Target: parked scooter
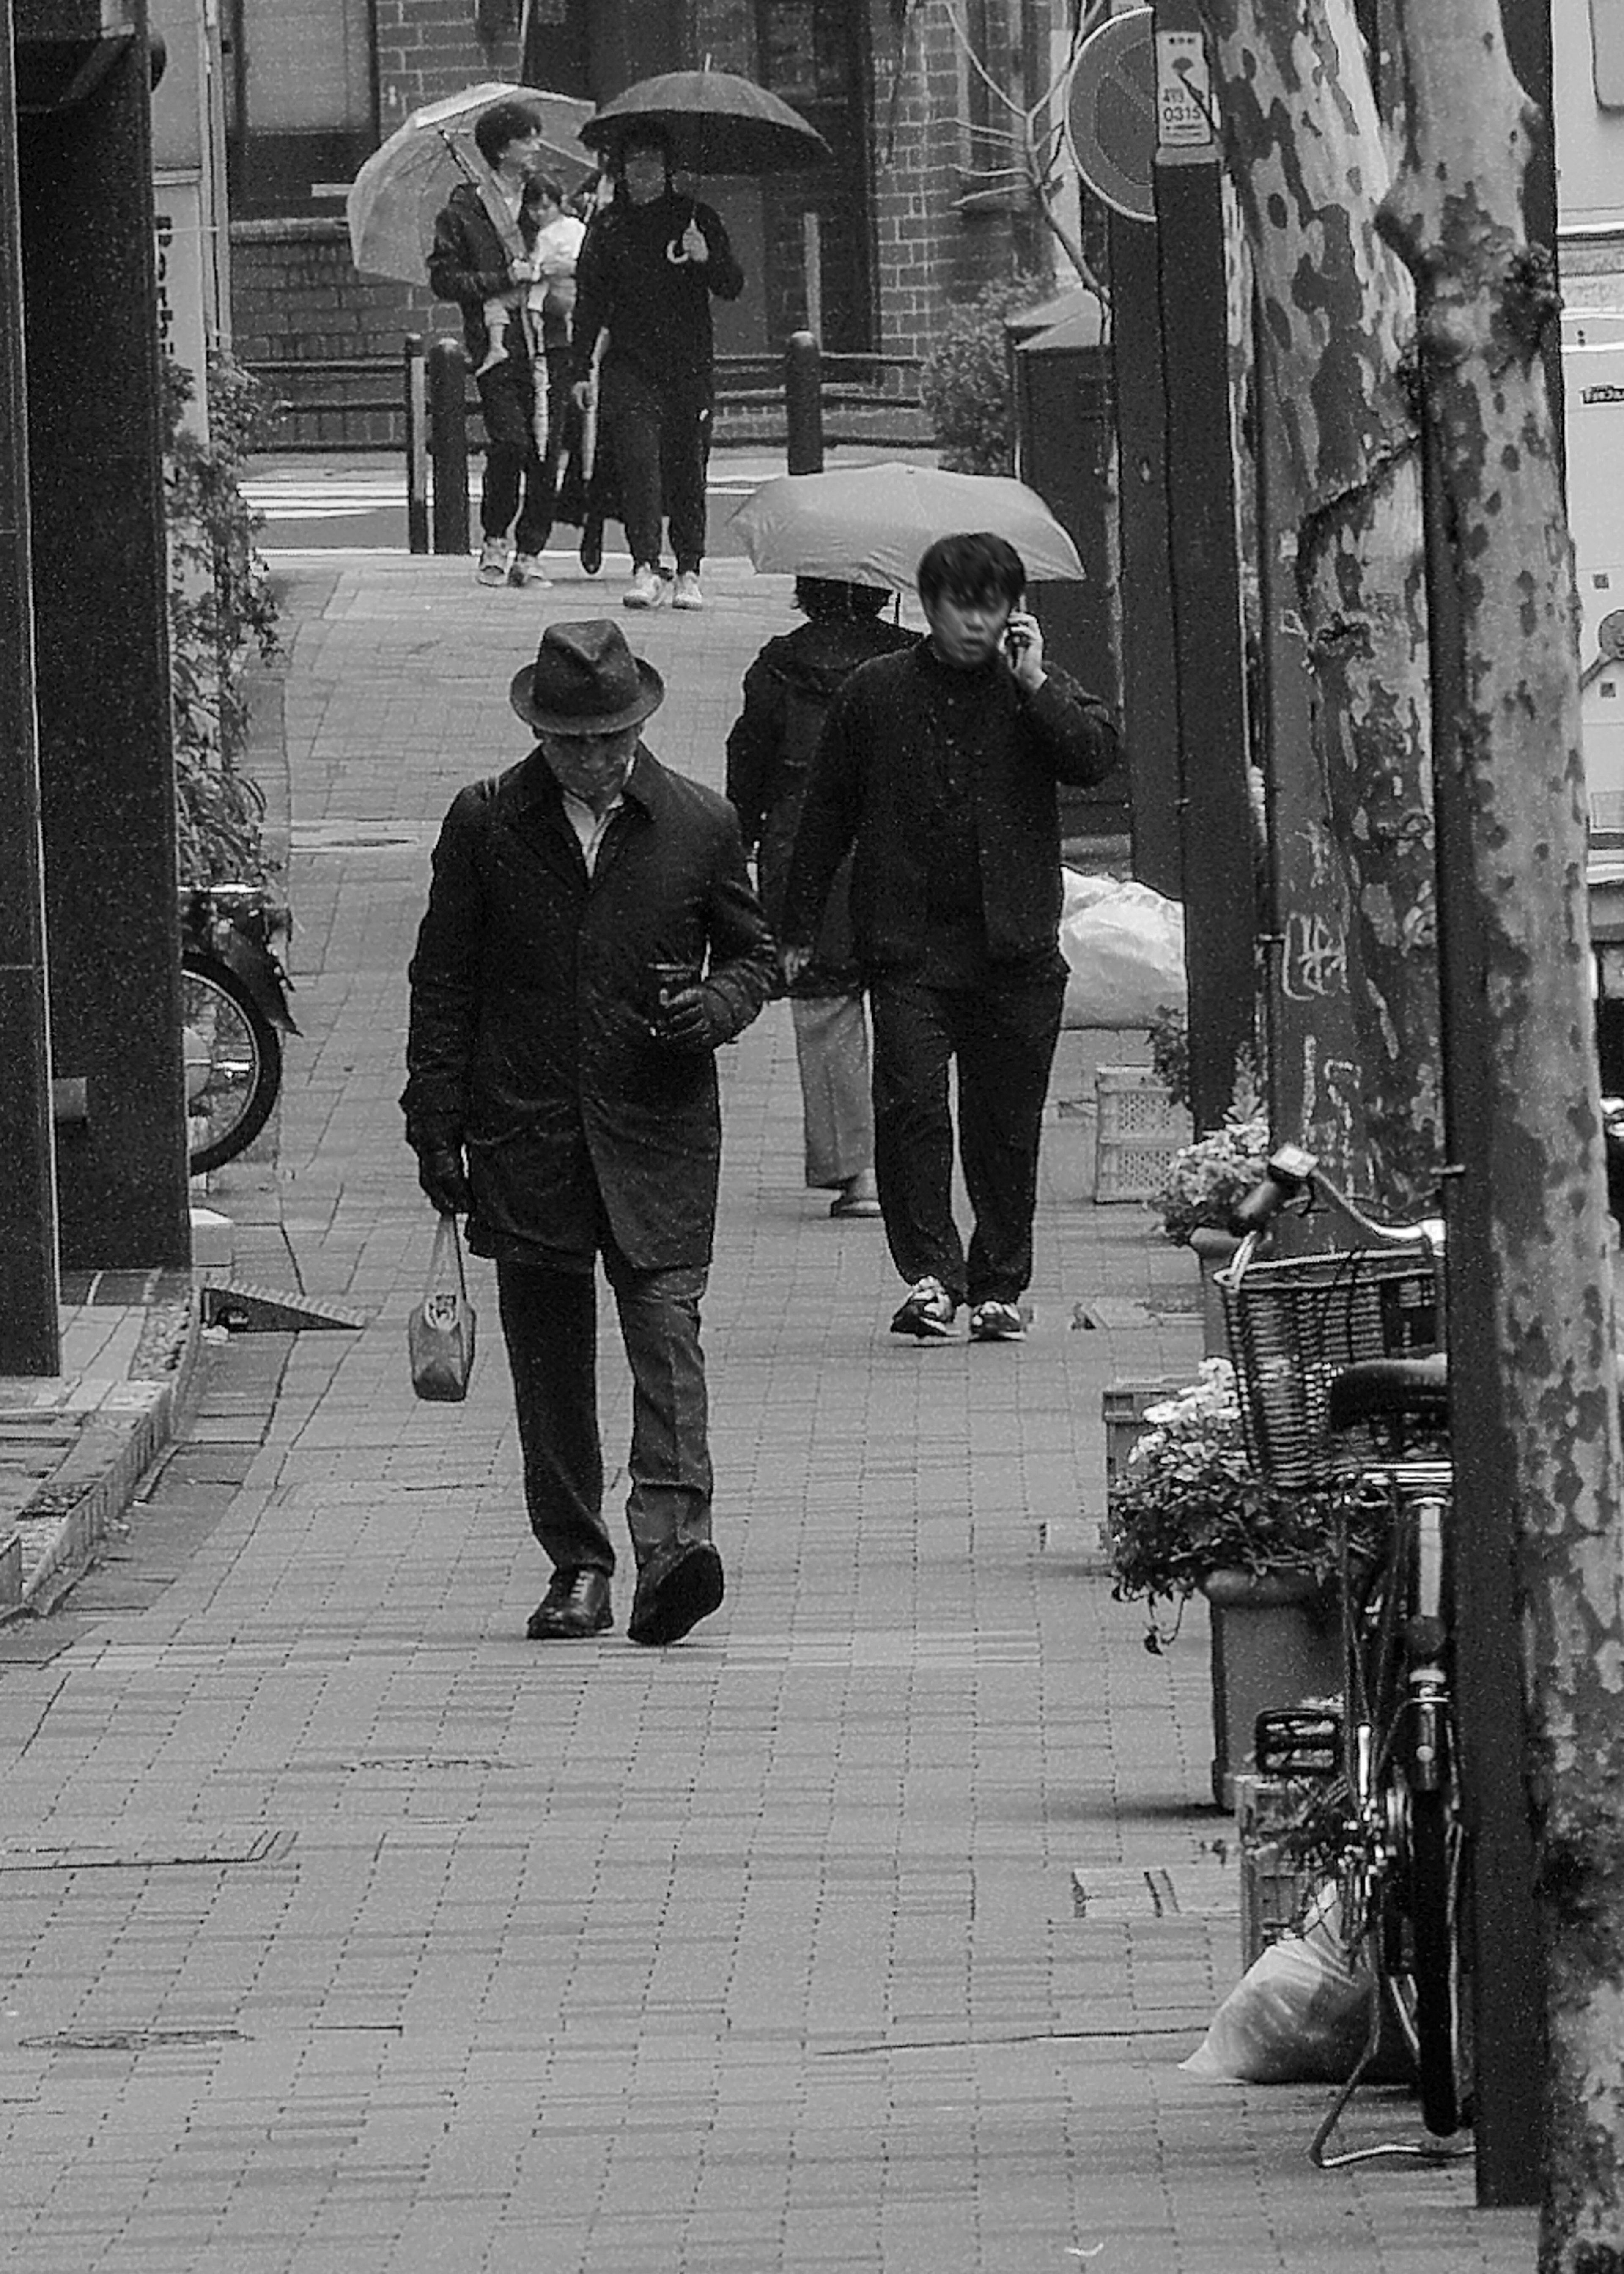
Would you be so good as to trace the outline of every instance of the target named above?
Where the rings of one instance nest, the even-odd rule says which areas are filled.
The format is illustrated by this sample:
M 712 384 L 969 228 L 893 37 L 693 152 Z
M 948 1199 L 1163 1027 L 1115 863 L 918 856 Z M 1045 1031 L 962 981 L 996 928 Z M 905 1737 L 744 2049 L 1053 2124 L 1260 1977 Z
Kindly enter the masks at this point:
M 238 1156 L 259 1136 L 277 1099 L 282 1074 L 282 1034 L 298 1032 L 289 1006 L 289 981 L 272 942 L 287 929 L 287 912 L 267 900 L 262 888 L 254 885 L 221 884 L 184 889 L 181 897 L 184 1050 L 191 1173 L 201 1174 Z

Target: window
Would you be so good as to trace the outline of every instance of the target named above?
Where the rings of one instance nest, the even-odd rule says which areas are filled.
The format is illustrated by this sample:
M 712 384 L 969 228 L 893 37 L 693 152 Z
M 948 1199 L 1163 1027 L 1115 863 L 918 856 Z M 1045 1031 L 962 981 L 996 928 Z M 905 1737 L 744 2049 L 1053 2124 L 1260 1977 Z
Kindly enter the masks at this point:
M 338 202 L 321 190 L 347 183 L 377 141 L 372 0 L 226 0 L 228 143 L 230 197 L 234 215 L 277 217 L 338 211 Z
M 1590 0 L 1592 51 L 1593 82 L 1597 102 L 1601 108 L 1610 109 L 1624 109 L 1624 0 Z

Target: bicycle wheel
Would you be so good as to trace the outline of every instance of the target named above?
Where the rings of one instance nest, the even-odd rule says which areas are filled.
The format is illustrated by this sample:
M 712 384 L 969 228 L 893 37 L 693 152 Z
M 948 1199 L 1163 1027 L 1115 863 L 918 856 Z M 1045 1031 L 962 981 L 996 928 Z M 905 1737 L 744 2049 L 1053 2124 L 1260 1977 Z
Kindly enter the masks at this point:
M 184 956 L 183 993 L 190 1171 L 200 1175 L 242 1153 L 260 1133 L 274 1104 L 282 1077 L 282 1051 L 279 1033 L 236 974 L 221 960 L 192 950 Z
M 1413 2026 L 1422 2117 L 1428 2130 L 1440 2136 L 1450 2136 L 1469 2120 L 1470 2066 L 1464 2014 L 1460 1903 L 1464 1847 L 1453 1773 L 1437 1789 L 1408 1790 L 1406 1899 L 1409 1925 L 1408 2008 Z

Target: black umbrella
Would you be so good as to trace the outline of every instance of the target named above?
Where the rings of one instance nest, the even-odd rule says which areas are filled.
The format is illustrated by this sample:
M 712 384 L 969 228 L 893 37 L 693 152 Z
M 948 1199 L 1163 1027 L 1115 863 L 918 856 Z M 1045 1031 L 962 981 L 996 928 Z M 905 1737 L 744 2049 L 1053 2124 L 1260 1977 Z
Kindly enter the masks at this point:
M 726 72 L 691 71 L 665 74 L 637 82 L 605 104 L 578 129 L 581 141 L 612 157 L 629 128 L 656 121 L 670 136 L 673 163 L 683 170 L 703 174 L 758 175 L 797 171 L 831 160 L 833 155 L 822 135 L 785 102 L 748 79 Z

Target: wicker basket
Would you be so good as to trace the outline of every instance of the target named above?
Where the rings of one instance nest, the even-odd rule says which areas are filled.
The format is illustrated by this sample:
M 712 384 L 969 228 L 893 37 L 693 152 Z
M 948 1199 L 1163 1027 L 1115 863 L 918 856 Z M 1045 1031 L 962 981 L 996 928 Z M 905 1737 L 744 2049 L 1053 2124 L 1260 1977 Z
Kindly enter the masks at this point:
M 1094 1198 L 1097 1202 L 1143 1201 L 1152 1198 L 1177 1151 L 1191 1141 L 1192 1131 L 1188 1111 L 1171 1103 L 1165 1084 L 1150 1066 L 1101 1066 L 1096 1072 L 1097 1141 Z
M 1330 1389 L 1337 1375 L 1357 1361 L 1389 1355 L 1415 1355 L 1439 1348 L 1440 1295 L 1434 1261 L 1426 1249 L 1327 1253 L 1252 1265 L 1219 1274 L 1248 1459 L 1264 1481 L 1284 1491 L 1330 1484 L 1337 1473 L 1372 1457 L 1374 1448 L 1359 1432 L 1343 1431 L 1333 1442 L 1327 1427 Z

